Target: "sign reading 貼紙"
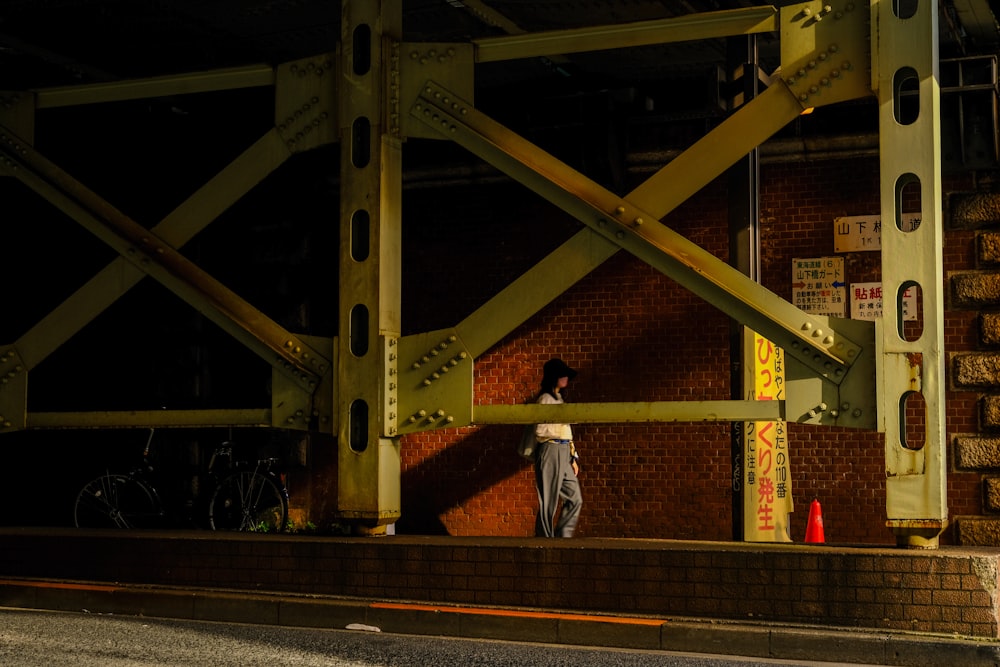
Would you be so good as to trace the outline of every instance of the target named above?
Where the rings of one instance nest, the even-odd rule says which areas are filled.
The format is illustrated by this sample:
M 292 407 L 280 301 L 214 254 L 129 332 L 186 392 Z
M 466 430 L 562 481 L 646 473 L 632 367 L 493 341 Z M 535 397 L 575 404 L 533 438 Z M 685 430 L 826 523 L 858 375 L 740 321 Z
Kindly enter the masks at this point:
M 883 303 L 882 282 L 867 282 L 863 283 L 851 283 L 851 318 L 858 320 L 873 320 L 882 316 Z M 907 321 L 914 321 L 918 320 L 915 288 L 911 287 L 904 291 L 902 301 L 902 320 Z

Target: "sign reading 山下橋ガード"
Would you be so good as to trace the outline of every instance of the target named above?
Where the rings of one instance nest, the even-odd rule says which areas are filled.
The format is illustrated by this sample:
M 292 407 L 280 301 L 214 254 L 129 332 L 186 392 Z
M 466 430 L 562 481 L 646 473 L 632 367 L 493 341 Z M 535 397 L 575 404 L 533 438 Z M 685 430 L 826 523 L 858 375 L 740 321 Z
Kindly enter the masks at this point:
M 792 303 L 807 313 L 840 317 L 846 317 L 846 284 L 844 270 L 844 259 L 840 257 L 820 257 L 816 258 L 793 258 L 792 283 Z

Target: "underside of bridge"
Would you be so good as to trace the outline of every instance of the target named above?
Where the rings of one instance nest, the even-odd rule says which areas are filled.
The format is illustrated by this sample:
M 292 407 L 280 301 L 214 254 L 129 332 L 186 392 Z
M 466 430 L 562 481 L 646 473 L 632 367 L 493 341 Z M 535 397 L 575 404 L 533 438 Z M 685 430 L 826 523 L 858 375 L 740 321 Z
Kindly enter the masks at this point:
M 0 434 L 57 429 L 251 427 L 330 440 L 338 517 L 377 528 L 400 515 L 400 437 L 476 424 L 783 420 L 885 432 L 888 525 L 904 545 L 933 547 L 948 520 L 945 453 L 940 94 L 943 70 L 961 72 L 964 60 L 992 57 L 995 89 L 996 18 L 986 1 L 791 3 L 780 7 L 739 2 L 426 0 L 148 2 L 99 0 L 10 1 L 0 6 L 0 186 L 3 192 L 5 313 L 0 329 Z M 621 249 L 637 257 L 783 349 L 787 363 L 784 400 L 575 404 L 563 406 L 477 404 L 472 389 L 476 358 Z M 801 131 L 805 113 L 814 136 L 877 135 L 881 177 L 883 317 L 873 323 L 810 314 L 762 287 L 754 276 L 752 239 L 727 264 L 659 222 L 705 185 L 731 169 L 753 170 L 762 143 Z M 403 190 L 454 178 L 489 179 L 502 173 L 577 220 L 580 230 L 463 318 L 428 331 L 403 323 Z M 624 186 L 623 157 L 644 150 L 668 155 L 637 188 Z M 917 335 L 903 323 L 903 293 L 915 289 L 920 303 Z M 306 209 L 316 222 L 308 230 L 290 229 L 281 211 Z M 646 128 L 643 145 L 620 146 L 623 127 Z M 738 198 L 753 236 L 753 184 Z M 904 225 L 904 204 L 915 200 L 921 223 Z M 250 274 L 233 271 L 238 257 L 259 258 Z M 317 179 L 338 189 L 335 201 L 318 195 Z M 582 143 L 574 125 L 604 128 Z M 114 315 L 114 328 L 100 327 L 104 312 Z M 472 167 L 456 157 L 470 153 L 480 160 Z

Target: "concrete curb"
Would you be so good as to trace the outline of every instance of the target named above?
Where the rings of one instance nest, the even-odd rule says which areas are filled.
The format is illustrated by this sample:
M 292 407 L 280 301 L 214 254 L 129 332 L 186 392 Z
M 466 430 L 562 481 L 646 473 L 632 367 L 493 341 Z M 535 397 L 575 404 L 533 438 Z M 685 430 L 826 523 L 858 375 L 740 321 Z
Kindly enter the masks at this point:
M 1000 641 L 909 633 L 893 633 L 805 627 L 778 627 L 771 625 L 695 619 L 674 619 L 551 612 L 540 610 L 432 605 L 418 603 L 255 592 L 48 580 L 0 579 L 0 606 L 62 611 L 313 628 L 346 629 L 350 626 L 374 627 L 384 632 L 547 643 L 769 658 L 922 667 L 1000 667 Z

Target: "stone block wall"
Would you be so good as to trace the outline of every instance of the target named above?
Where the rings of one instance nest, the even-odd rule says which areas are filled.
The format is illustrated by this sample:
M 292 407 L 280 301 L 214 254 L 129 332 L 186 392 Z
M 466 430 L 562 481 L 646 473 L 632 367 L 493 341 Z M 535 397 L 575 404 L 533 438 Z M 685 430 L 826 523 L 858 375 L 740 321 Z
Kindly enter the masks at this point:
M 952 467 L 956 474 L 978 475 L 981 485 L 981 514 L 957 516 L 953 519 L 957 541 L 962 544 L 1000 546 L 1000 232 L 996 228 L 1000 223 L 1000 195 L 988 193 L 969 193 L 951 195 L 949 224 L 950 230 L 975 230 L 971 242 L 972 268 L 948 273 L 950 296 L 949 310 L 975 313 L 974 349 L 948 349 L 951 390 L 957 394 L 974 395 L 976 403 L 975 432 L 952 434 Z

